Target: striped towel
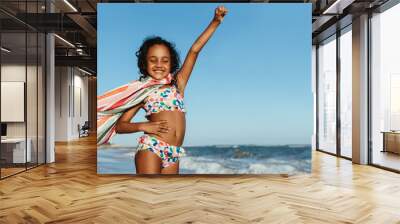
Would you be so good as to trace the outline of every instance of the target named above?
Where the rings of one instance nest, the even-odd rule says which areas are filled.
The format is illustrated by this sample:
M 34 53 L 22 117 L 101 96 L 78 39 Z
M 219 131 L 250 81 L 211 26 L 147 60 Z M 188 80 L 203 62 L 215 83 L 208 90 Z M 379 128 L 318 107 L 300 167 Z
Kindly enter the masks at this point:
M 172 74 L 169 74 L 166 78 L 159 80 L 154 79 L 149 76 L 142 80 L 137 80 L 130 83 L 121 86 L 107 92 L 102 95 L 97 97 L 97 145 L 108 143 L 115 134 L 116 133 L 115 128 L 116 123 L 125 111 L 129 109 L 143 101 L 151 92 L 165 84 L 171 83 L 172 78 Z

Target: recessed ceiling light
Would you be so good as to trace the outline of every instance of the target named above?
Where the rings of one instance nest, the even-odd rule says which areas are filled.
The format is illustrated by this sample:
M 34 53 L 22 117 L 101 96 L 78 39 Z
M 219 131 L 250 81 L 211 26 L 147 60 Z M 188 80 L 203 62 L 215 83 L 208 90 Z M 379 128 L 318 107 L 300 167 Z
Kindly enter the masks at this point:
M 322 14 L 342 14 L 344 9 L 353 3 L 356 0 L 337 0 L 327 8 Z
M 7 53 L 10 53 L 12 51 L 4 47 L 1 47 L 1 51 L 3 51 Z
M 93 75 L 89 72 L 78 67 L 78 71 L 79 70 L 84 73 L 90 76 L 91 76 Z
M 69 0 L 64 0 L 64 1 L 73 11 L 78 12 L 78 10 L 69 2 L 67 1 Z
M 60 36 L 56 34 L 53 35 L 68 45 L 74 48 L 75 48 L 75 45 L 74 45 L 70 42 Z

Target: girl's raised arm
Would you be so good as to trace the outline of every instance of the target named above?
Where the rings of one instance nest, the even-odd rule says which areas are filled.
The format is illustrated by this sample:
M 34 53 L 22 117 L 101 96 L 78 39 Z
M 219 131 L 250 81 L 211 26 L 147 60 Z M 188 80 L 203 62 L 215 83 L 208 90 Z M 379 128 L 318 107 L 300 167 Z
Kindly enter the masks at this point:
M 224 18 L 228 11 L 225 7 L 220 6 L 215 9 L 214 17 L 208 26 L 203 32 L 197 39 L 192 46 L 187 55 L 185 59 L 181 69 L 177 74 L 177 84 L 178 88 L 182 94 L 184 94 L 184 90 L 189 79 L 199 53 L 203 47 L 207 42 L 215 31 Z

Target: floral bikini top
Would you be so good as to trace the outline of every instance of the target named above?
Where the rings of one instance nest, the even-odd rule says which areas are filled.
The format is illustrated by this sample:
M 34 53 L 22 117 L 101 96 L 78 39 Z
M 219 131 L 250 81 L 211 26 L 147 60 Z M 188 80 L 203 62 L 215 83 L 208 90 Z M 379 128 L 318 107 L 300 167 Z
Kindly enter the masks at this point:
M 146 112 L 146 116 L 163 111 L 172 111 L 177 110 L 182 112 L 186 112 L 182 95 L 180 94 L 175 86 L 168 86 L 170 87 L 155 90 L 154 92 L 150 93 L 150 94 L 145 101 L 143 108 Z

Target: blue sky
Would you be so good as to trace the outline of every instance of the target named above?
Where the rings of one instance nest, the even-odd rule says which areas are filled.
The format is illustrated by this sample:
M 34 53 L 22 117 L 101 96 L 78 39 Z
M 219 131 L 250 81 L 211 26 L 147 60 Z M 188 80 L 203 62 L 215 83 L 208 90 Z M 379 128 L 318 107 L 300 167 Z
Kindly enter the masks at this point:
M 230 11 L 200 54 L 185 91 L 185 97 L 187 126 L 184 146 L 222 144 L 252 144 L 263 145 L 286 144 L 310 144 L 313 125 L 313 110 L 311 86 L 311 4 L 294 4 L 232 3 L 223 5 Z M 141 4 L 105 3 L 98 5 L 98 94 L 138 78 L 137 60 L 135 53 L 145 37 L 155 35 L 160 36 L 176 44 L 182 61 L 193 43 L 213 18 L 214 8 L 220 4 L 171 4 L 149 3 Z M 140 134 L 114 136 L 113 143 L 128 145 L 136 145 L 136 139 Z M 146 121 L 142 110 L 135 116 L 134 121 Z

